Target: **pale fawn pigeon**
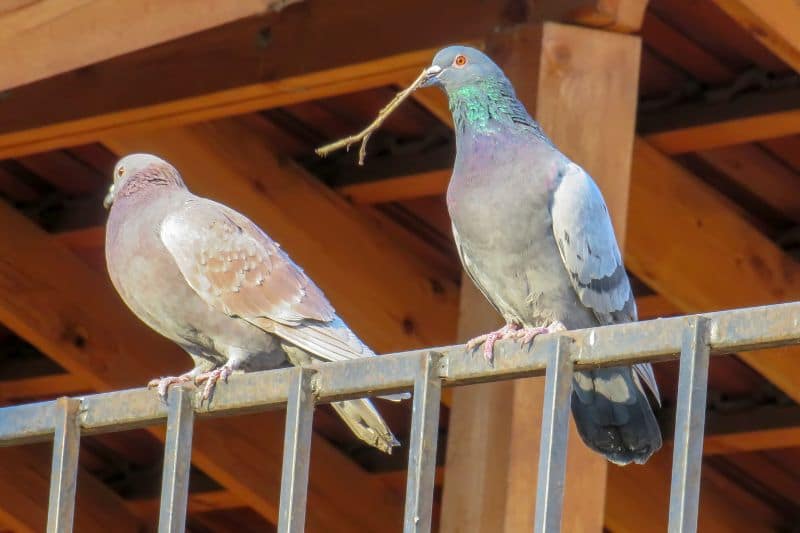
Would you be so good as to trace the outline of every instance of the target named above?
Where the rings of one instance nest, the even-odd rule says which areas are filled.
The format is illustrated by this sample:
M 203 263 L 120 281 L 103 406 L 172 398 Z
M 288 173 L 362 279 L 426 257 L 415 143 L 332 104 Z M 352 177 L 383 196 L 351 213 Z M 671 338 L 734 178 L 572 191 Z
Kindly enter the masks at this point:
M 193 381 L 203 385 L 202 398 L 209 401 L 218 380 L 225 379 L 235 370 L 259 370 L 281 367 L 289 363 L 300 366 L 312 365 L 317 361 L 341 361 L 375 355 L 339 318 L 324 294 L 270 237 L 243 215 L 219 203 L 193 195 L 185 185 L 179 172 L 169 163 L 151 154 L 133 154 L 120 159 L 114 170 L 114 180 L 104 203 L 111 206 L 106 232 L 106 261 L 112 282 L 128 307 L 151 328 L 180 345 L 194 359 L 195 367 L 183 375 L 153 380 L 149 386 L 156 386 L 163 398 L 171 384 Z M 332 403 L 335 410 L 360 439 L 387 453 L 399 443 L 368 399 Z
M 438 52 L 427 70 L 423 86 L 439 86 L 447 93 L 456 135 L 456 161 L 446 196 L 457 250 L 468 275 L 507 323 L 502 329 L 471 340 L 470 348 L 484 343 L 484 354 L 491 363 L 494 342 L 507 337 L 528 342 L 541 333 L 636 321 L 638 312 L 604 200 L 592 177 L 559 151 L 527 112 L 501 69 L 479 50 L 455 45 Z M 662 445 L 660 430 L 641 382 L 645 382 L 657 402 L 661 400 L 650 364 L 576 372 L 573 383 L 572 410 L 581 437 L 587 445 L 617 464 L 643 463 Z

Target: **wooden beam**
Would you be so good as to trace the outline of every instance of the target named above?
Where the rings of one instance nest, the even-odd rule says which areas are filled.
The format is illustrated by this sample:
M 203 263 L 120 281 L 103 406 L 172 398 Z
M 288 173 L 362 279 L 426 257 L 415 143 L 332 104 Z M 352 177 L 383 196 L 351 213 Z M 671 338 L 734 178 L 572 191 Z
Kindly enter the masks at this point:
M 619 235 L 623 237 L 631 153 L 633 143 L 640 44 L 640 38 L 548 23 L 538 27 L 524 27 L 486 44 L 491 56 L 496 58 L 515 85 L 516 91 L 558 146 L 593 174 L 604 190 Z M 442 531 L 518 531 L 530 528 L 533 521 L 540 420 L 544 381 L 540 378 L 454 389 L 448 441 L 457 445 L 448 448 L 443 501 Z M 584 446 L 571 422 L 563 526 L 564 531 L 601 531 L 603 524 L 606 475 L 606 460 Z M 463 284 L 459 334 L 466 338 L 496 328 L 498 321 L 496 314 L 474 300 L 481 298 L 467 282 Z M 604 135 L 595 135 L 600 128 Z
M 199 492 L 190 492 L 188 502 L 188 514 L 193 514 L 242 507 L 246 506 L 236 495 L 229 491 L 224 489 Z M 132 499 L 125 502 L 126 506 L 139 517 L 158 518 L 160 501 L 158 498 L 148 498 L 146 499 Z
M 640 296 L 636 298 L 636 303 L 638 312 L 639 320 L 646 320 L 680 314 L 680 311 L 666 298 L 658 294 L 651 294 L 653 295 Z
M 794 134 L 800 132 L 800 91 L 796 89 L 780 89 L 737 95 L 735 99 L 723 103 L 696 102 L 679 105 L 657 113 L 640 114 L 638 128 L 647 142 L 664 153 L 672 155 L 747 143 Z
M 363 182 L 341 186 L 335 190 L 356 204 L 375 204 L 413 199 L 422 197 L 439 195 L 446 189 L 451 174 L 451 170 L 437 170 L 439 171 L 424 172 L 412 175 Z
M 0 515 L 0 523 L 8 524 L 15 533 L 46 531 L 47 511 L 51 463 L 50 446 L 38 445 L 0 448 Z M 120 497 L 100 481 L 81 468 L 78 474 L 75 521 L 74 526 L 75 531 L 100 533 L 110 531 L 135 533 L 143 530 L 145 526 L 133 513 L 128 510 Z
M 671 449 L 667 448 L 652 457 L 646 465 L 625 467 L 609 466 L 608 473 L 609 490 L 606 505 L 606 529 L 615 533 L 637 533 L 643 531 L 662 531 L 667 523 L 671 466 Z M 754 531 L 763 532 L 774 531 L 781 523 L 781 517 L 770 507 L 753 495 L 730 483 L 708 466 L 703 467 L 699 498 L 701 503 L 697 530 L 707 533 L 729 533 L 737 531 Z
M 789 221 L 800 222 L 800 175 L 756 144 L 725 147 L 699 152 L 697 156 L 713 168 L 724 174 L 740 187 L 757 198 L 767 206 Z
M 626 260 L 627 267 L 651 287 L 665 296 L 683 312 L 697 312 L 774 303 L 800 299 L 800 265 L 743 218 L 738 208 L 719 192 L 675 163 L 643 140 L 638 140 L 635 145 L 628 234 L 629 245 Z M 800 400 L 800 368 L 796 359 L 797 348 L 786 347 L 776 349 L 742 353 L 740 357 L 795 400 Z M 713 258 L 714 269 L 708 267 L 708 260 L 703 258 Z
M 58 374 L 11 380 L 0 381 L 0 404 L 13 403 L 18 403 L 23 400 L 28 401 L 35 399 L 45 399 L 91 391 L 91 387 L 83 380 L 71 373 Z
M 582 5 L 576 6 L 568 16 L 568 21 L 582 25 L 616 32 L 629 33 L 637 32 L 642 26 L 644 16 L 649 0 L 585 0 Z
M 12 88 L 200 31 L 234 21 L 238 19 L 280 9 L 294 1 L 290 0 L 247 0 L 223 3 L 212 0 L 146 0 L 92 0 L 88 1 L 62 0 L 34 1 L 0 13 L 0 63 L 16 66 L 0 70 L 0 90 Z
M 346 0 L 331 0 L 324 2 L 306 2 L 277 14 L 251 18 L 100 63 L 92 67 L 14 89 L 0 100 L 0 159 L 96 141 L 105 136 L 133 128 L 139 131 L 168 126 L 176 126 L 374 87 L 417 75 L 420 68 L 429 63 L 434 51 L 443 45 L 480 39 L 499 29 L 532 20 L 572 20 L 581 9 L 609 14 L 604 20 L 635 25 L 636 13 L 645 0 L 565 0 L 557 2 L 537 2 L 509 10 L 506 0 L 491 0 L 465 3 L 458 0 L 441 0 L 436 8 L 450 17 L 431 17 L 429 3 L 422 0 L 384 0 L 380 2 L 356 3 Z M 184 18 L 187 11 L 203 13 L 199 23 L 212 17 L 200 8 L 185 9 L 186 3 L 203 4 L 210 0 L 185 0 L 175 3 L 149 0 L 149 4 L 167 4 Z M 366 28 L 382 38 L 365 47 L 362 39 L 354 38 L 353 28 Z M 246 11 L 249 6 L 270 4 L 269 0 L 248 0 L 240 6 L 219 8 L 214 13 Z M 60 104 L 52 94 L 75 95 L 68 107 Z M 123 7 L 146 12 L 137 2 L 125 0 Z M 298 46 L 297 35 L 315 35 Z M 117 9 L 115 16 L 129 24 L 135 17 L 124 18 Z M 199 22 L 184 20 L 176 30 Z M 117 39 L 116 46 L 126 46 L 128 39 Z M 408 27 L 414 27 L 414 39 L 408 39 Z M 171 19 L 162 14 L 154 24 Z M 94 0 L 91 5 L 112 2 Z M 423 49 L 424 57 L 413 54 Z M 48 4 L 68 0 L 48 0 Z M 116 22 L 103 28 L 116 28 Z M 274 0 L 281 5 L 288 0 Z
M 717 5 L 751 34 L 794 70 L 800 73 L 800 26 L 798 22 L 800 18 L 800 5 L 794 0 L 772 0 L 768 2 L 757 0 L 713 0 Z
M 0 205 L 0 224 L 13 230 L 0 234 L 0 254 L 15 260 L 0 263 L 0 278 L 10 281 L 0 285 L 0 321 L 97 390 L 116 389 L 143 385 L 150 377 L 184 371 L 190 362 L 180 350 L 139 323 L 122 304 L 104 277 L 99 277 L 57 241 L 9 206 Z M 316 260 L 326 262 L 335 257 L 342 244 L 361 248 L 347 269 L 356 270 L 369 288 L 381 287 L 367 296 L 349 284 L 331 292 L 348 296 L 333 299 L 355 329 L 394 347 L 416 342 L 426 345 L 438 344 L 427 336 L 446 335 L 447 328 L 438 324 L 414 327 L 413 312 L 406 323 L 403 315 L 373 319 L 383 324 L 396 320 L 395 326 L 382 331 L 367 330 L 355 315 L 382 314 L 370 303 L 389 286 L 412 293 L 405 297 L 415 314 L 421 301 L 434 313 L 441 311 L 446 323 L 448 294 L 454 291 L 447 282 L 430 282 L 438 278 L 402 252 L 401 239 L 396 239 L 389 245 L 381 242 L 376 229 L 384 221 L 362 218 L 333 193 L 303 181 L 293 172 L 283 181 L 274 158 L 268 167 L 264 157 L 243 163 L 233 156 L 242 148 L 257 153 L 265 148 L 255 141 L 223 135 L 230 143 L 241 142 L 235 150 L 225 143 L 217 144 L 214 135 L 197 149 L 186 153 L 211 172 L 227 167 L 228 171 L 207 174 L 208 183 L 227 183 L 258 212 L 278 206 L 255 202 L 253 198 L 263 198 L 252 184 L 243 179 L 254 169 L 272 168 L 269 182 L 281 185 L 270 193 L 286 202 L 301 201 L 307 207 L 316 201 L 320 218 L 325 215 L 333 233 L 333 221 L 340 221 L 342 233 L 301 234 L 305 240 L 287 239 L 307 250 L 317 249 Z M 274 521 L 277 515 L 283 423 L 279 413 L 261 415 L 256 421 L 243 417 L 224 418 L 196 425 L 194 442 L 194 463 L 265 517 Z M 327 531 L 384 530 L 387 523 L 399 523 L 402 502 L 322 438 L 313 438 L 313 470 L 309 495 L 308 528 Z M 373 273 L 358 264 L 365 252 L 395 263 L 381 271 L 400 273 L 390 280 L 368 281 Z M 284 203 L 292 215 L 305 210 L 296 205 Z M 341 479 L 348 479 L 352 485 L 349 491 L 341 491 Z M 328 269 L 318 262 L 308 270 Z M 53 277 L 53 265 L 58 265 L 59 276 Z M 293 224 L 302 223 L 303 218 L 293 217 Z M 420 276 L 415 283 L 409 280 L 411 276 Z M 351 308 L 360 308 L 351 318 Z
M 186 98 L 129 109 L 120 110 L 19 131 L 0 134 L 0 158 L 16 157 L 21 155 L 97 141 L 103 138 L 119 134 L 135 134 L 166 127 L 175 127 L 240 114 L 294 104 L 305 101 L 326 98 L 390 84 L 399 77 L 411 75 L 415 78 L 436 50 L 425 50 L 297 76 L 238 87 Z
M 642 36 L 644 43 L 655 51 L 662 57 L 679 66 L 694 78 L 712 86 L 718 86 L 732 81 L 736 75 L 735 71 L 680 31 L 664 21 L 654 13 L 648 12 L 644 17 L 644 22 L 642 28 Z
M 436 48 L 449 43 L 484 36 L 496 28 L 524 21 L 528 12 L 509 10 L 504 0 L 464 4 L 457 0 L 445 0 L 437 7 L 456 16 L 431 19 L 428 3 L 421 0 L 386 0 L 379 3 L 354 3 L 347 0 L 333 0 L 324 2 L 307 2 L 278 14 L 252 18 L 105 62 L 92 67 L 88 74 L 74 72 L 14 90 L 0 104 L 0 116 L 5 117 L 0 128 L 0 158 L 89 142 L 129 126 L 141 129 L 179 125 L 373 87 L 393 81 L 379 75 L 399 68 L 395 56 Z M 353 28 L 367 28 L 382 38 L 365 47 L 362 39 L 354 38 Z M 77 95 L 72 106 L 49 104 L 52 94 Z M 429 51 L 404 74 L 415 76 L 424 63 L 429 64 L 433 52 Z M 315 35 L 298 46 L 297 35 Z M 414 39 L 408 39 L 407 27 L 415 27 Z

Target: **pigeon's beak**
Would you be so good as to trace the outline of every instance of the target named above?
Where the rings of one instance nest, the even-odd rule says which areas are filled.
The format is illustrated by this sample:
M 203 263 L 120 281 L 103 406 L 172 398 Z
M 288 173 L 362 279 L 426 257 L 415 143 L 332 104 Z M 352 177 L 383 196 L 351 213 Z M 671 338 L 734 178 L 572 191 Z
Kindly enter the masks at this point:
M 423 80 L 419 85 L 420 88 L 428 87 L 439 83 L 438 76 L 442 73 L 443 69 L 437 65 L 433 65 L 424 70 L 424 76 Z
M 115 186 L 113 183 L 110 187 L 108 192 L 104 199 L 103 204 L 103 205 L 105 209 L 109 209 L 113 203 L 114 202 Z

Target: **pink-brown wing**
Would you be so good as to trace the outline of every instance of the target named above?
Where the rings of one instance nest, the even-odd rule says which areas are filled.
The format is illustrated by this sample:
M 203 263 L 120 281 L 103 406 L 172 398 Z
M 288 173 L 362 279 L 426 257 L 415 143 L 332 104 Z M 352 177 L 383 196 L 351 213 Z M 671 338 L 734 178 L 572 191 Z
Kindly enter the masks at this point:
M 296 326 L 306 320 L 329 322 L 336 318 L 335 311 L 322 292 L 279 246 L 246 217 L 221 204 L 196 197 L 162 221 L 160 232 L 161 240 L 172 255 L 187 282 L 207 303 L 231 316 L 253 321 L 266 318 L 287 326 Z

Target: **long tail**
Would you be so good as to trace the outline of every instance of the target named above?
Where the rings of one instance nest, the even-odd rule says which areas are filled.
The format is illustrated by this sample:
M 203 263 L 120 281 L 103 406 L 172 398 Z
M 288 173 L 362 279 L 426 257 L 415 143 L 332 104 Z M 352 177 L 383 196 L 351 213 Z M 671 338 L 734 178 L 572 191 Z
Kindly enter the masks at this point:
M 633 462 L 643 465 L 662 444 L 661 433 L 655 416 L 641 384 L 630 367 L 613 367 L 575 373 L 572 400 L 572 409 L 579 433 L 587 446 L 607 457 L 612 462 L 623 465 Z
M 359 399 L 332 403 L 331 405 L 356 436 L 368 444 L 390 455 L 393 447 L 401 445 L 370 401 L 366 399 Z

